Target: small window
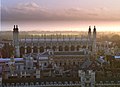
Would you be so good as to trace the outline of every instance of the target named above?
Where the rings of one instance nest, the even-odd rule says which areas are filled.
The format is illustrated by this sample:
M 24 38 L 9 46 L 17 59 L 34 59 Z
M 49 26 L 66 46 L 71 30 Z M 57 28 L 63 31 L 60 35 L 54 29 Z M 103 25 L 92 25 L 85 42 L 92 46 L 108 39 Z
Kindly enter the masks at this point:
M 47 63 L 45 61 L 44 66 L 47 66 Z
M 87 78 L 86 77 L 86 81 L 89 81 L 91 79 Z
M 61 61 L 60 63 L 60 67 L 62 65 Z
M 75 65 L 75 62 L 73 62 L 73 65 Z

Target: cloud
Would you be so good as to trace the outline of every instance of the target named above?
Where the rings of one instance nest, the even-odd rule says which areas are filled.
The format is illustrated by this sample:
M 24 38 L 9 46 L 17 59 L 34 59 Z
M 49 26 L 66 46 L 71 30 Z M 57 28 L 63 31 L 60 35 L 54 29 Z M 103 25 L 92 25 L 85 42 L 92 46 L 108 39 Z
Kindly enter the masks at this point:
M 120 20 L 120 16 L 119 15 L 120 13 L 112 12 L 110 10 L 106 8 L 96 8 L 92 9 L 78 8 L 63 9 L 61 10 L 53 10 L 46 8 L 41 7 L 41 6 L 33 2 L 28 3 L 22 4 L 23 3 L 16 5 L 18 6 L 12 7 L 8 7 L 10 8 L 4 7 L 2 7 L 1 12 L 2 12 L 1 17 L 2 15 L 2 21 L 30 21 L 28 20 L 32 21 L 36 21 L 51 20 Z
M 41 8 L 40 6 L 33 2 L 33 3 L 19 4 L 15 7 L 8 8 L 6 7 L 2 7 L 2 12 L 1 10 L 2 14 L 2 20 L 6 20 L 4 21 L 11 20 L 15 21 L 20 20 L 31 20 L 44 19 L 45 16 L 46 18 L 46 14 L 48 14 L 47 10 L 45 8 Z
M 40 6 L 33 2 L 29 2 L 31 3 L 19 4 L 18 3 L 17 7 L 14 7 L 13 10 L 25 12 L 27 11 L 28 12 L 35 12 L 45 10 L 41 8 L 40 7 Z

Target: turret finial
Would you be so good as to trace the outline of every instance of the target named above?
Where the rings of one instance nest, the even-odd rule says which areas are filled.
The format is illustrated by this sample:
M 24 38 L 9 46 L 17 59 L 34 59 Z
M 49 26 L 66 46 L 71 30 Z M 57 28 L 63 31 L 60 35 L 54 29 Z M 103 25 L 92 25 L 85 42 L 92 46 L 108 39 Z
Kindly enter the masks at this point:
M 15 26 L 14 24 L 14 28 L 15 30 Z
M 96 27 L 94 25 L 94 30 L 92 31 L 96 32 Z
M 91 33 L 91 26 L 89 26 L 89 31 L 87 32 Z
M 89 26 L 89 30 L 91 27 L 92 26 Z
M 18 25 L 16 25 L 16 28 L 18 28 Z

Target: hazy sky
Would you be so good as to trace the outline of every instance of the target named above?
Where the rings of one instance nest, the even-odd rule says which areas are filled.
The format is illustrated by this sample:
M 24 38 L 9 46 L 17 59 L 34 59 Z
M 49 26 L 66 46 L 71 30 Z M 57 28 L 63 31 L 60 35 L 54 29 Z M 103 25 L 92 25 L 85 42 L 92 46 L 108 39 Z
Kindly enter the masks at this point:
M 70 30 L 81 30 L 78 28 L 86 26 L 85 28 L 89 26 L 90 25 L 92 26 L 97 25 L 101 28 L 102 27 L 101 31 L 104 30 L 120 31 L 120 0 L 1 0 L 1 4 L 0 8 L 1 12 L 2 29 L 0 30 L 10 30 L 16 22 L 19 26 L 20 24 L 23 29 L 20 30 L 41 30 L 43 29 L 39 29 L 45 27 L 47 31 L 48 29 L 49 31 L 49 27 L 52 27 L 54 31 L 54 29 L 58 28 L 58 30 L 61 29 L 60 23 L 62 23 L 61 20 L 62 21 L 83 21 L 85 22 L 77 22 L 77 25 L 73 25 L 75 24 L 75 22 L 69 23 L 71 24 L 67 23 L 63 26 L 62 27 L 63 30 L 66 25 Z M 56 21 L 60 21 L 60 22 L 56 24 L 55 23 L 57 22 L 52 22 L 53 20 Z M 36 29 L 32 28 L 32 26 L 36 26 L 38 27 Z M 49 23 L 46 23 L 46 21 L 49 21 Z M 102 26 L 107 26 L 107 28 L 105 27 Z M 44 25 L 44 26 L 41 25 L 45 24 Z M 75 28 L 77 26 L 79 27 Z M 31 27 L 29 26 L 30 25 L 31 25 Z M 91 22 L 92 20 L 92 24 Z M 26 26 L 27 24 L 28 26 Z M 39 25 L 39 27 L 37 26 Z M 72 28 L 74 27 L 74 29 Z M 90 22 L 87 22 L 88 21 Z M 98 22 L 99 21 L 101 22 Z M 51 23 L 53 24 L 50 24 Z M 33 29 L 30 29 L 31 28 Z
M 120 20 L 120 0 L 2 0 L 2 20 L 4 21 L 8 21 L 8 20 L 12 21 L 31 20 L 39 21 L 48 20 L 112 20 L 110 21 L 116 20 Z

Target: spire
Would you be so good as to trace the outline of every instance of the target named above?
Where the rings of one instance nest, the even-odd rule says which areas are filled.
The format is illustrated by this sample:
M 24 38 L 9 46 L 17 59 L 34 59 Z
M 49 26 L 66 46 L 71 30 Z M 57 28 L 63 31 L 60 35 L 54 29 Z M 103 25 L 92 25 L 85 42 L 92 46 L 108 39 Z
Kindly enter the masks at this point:
M 18 25 L 16 25 L 16 29 L 18 32 Z
M 96 33 L 96 27 L 94 25 L 94 29 L 93 32 Z
M 87 32 L 91 33 L 91 26 L 89 26 L 89 31 Z
M 91 37 L 91 26 L 89 26 L 88 33 L 88 38 L 90 41 Z
M 14 28 L 15 30 L 15 26 L 14 24 Z
M 18 28 L 18 25 L 16 25 L 16 28 Z
M 14 32 L 16 28 L 15 29 L 15 24 L 13 30 Z
M 92 47 L 93 50 L 94 58 L 96 58 L 96 27 L 94 25 L 93 34 L 93 49 Z

